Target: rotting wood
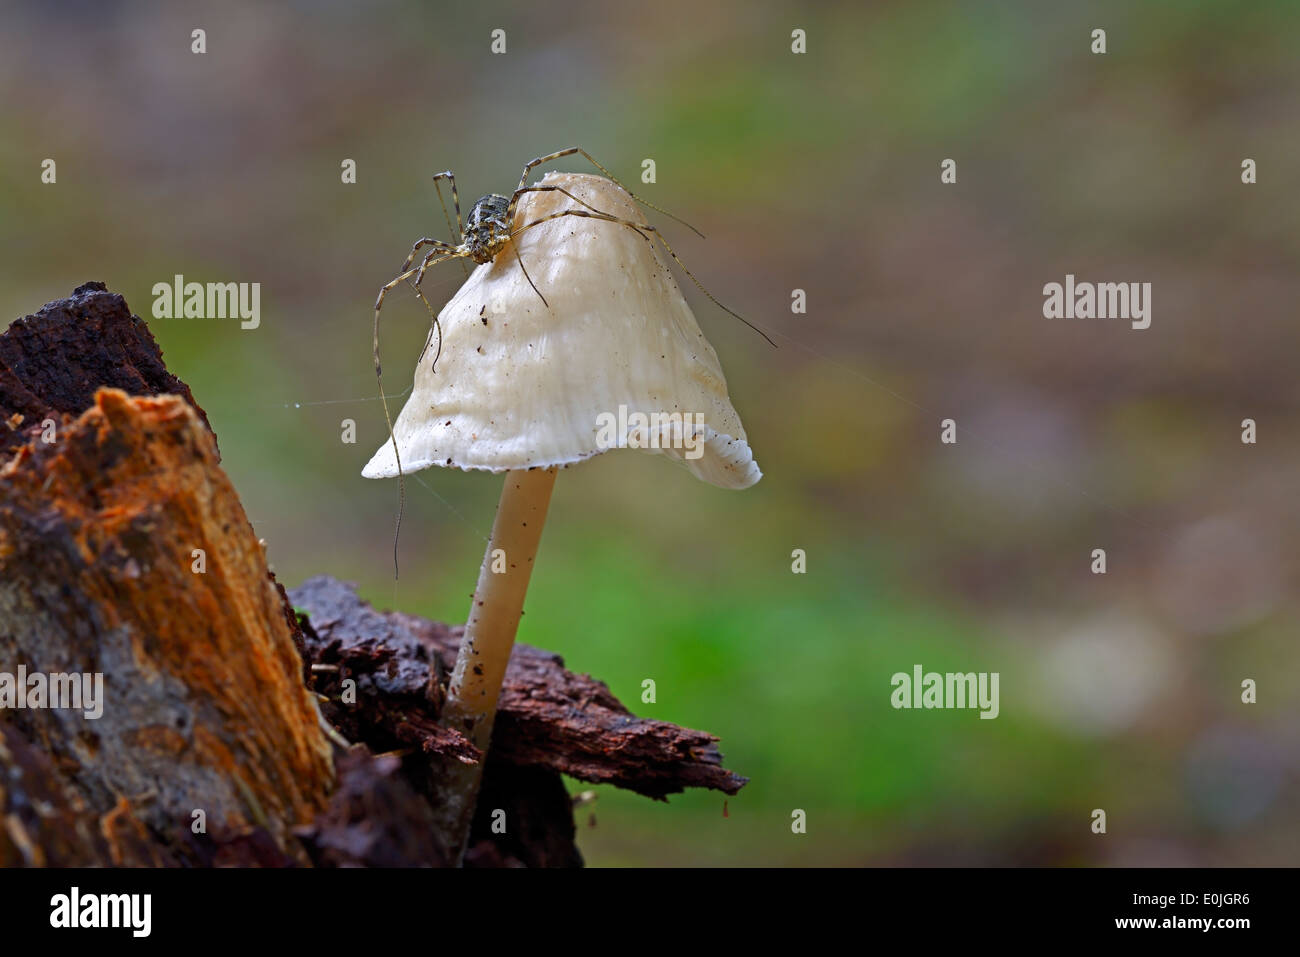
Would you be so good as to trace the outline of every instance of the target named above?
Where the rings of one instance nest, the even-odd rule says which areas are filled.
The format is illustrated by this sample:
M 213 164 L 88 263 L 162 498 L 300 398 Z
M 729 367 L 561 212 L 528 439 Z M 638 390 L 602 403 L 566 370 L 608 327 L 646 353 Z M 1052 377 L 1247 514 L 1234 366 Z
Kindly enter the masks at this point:
M 157 844 L 127 806 L 119 806 L 103 816 L 93 813 L 75 792 L 59 778 L 43 753 L 30 745 L 11 727 L 0 721 L 0 867 L 162 866 L 174 863 L 173 858 Z
M 102 282 L 90 282 L 78 287 L 70 297 L 50 302 L 35 314 L 14 320 L 0 337 L 0 460 L 40 434 L 47 419 L 55 420 L 55 430 L 90 407 L 98 387 L 112 387 L 136 396 L 179 395 L 192 406 L 205 426 L 209 425 L 206 413 L 197 405 L 188 386 L 165 368 L 160 350 L 144 320 L 131 314 L 122 296 L 109 292 Z
M 178 397 L 133 398 L 118 390 L 101 389 L 92 407 L 63 429 L 56 443 L 29 442 L 0 471 L 0 671 L 24 667 L 29 674 L 102 674 L 102 715 L 96 719 L 69 708 L 14 708 L 4 713 L 31 743 L 48 753 L 97 813 L 105 814 L 125 798 L 141 821 L 161 835 L 188 833 L 195 810 L 203 811 L 212 830 L 262 826 L 281 844 L 325 803 L 332 779 L 330 752 L 307 688 L 279 593 L 267 575 L 264 555 L 230 482 L 217 463 L 214 438 L 190 404 Z
M 56 710 L 0 710 L 0 865 L 421 866 L 446 860 L 429 822 L 442 762 L 476 762 L 482 755 L 464 736 L 437 724 L 446 682 L 463 629 L 368 607 L 346 585 L 316 578 L 294 592 L 313 617 L 301 621 L 275 579 L 219 462 L 215 436 L 186 384 L 167 371 L 149 328 L 101 283 L 88 283 L 0 335 L 0 670 L 104 672 L 105 713 L 98 721 Z M 626 787 L 657 798 L 697 785 L 735 793 L 746 780 L 722 768 L 713 736 L 631 716 L 600 682 L 566 672 L 559 656 L 518 645 L 509 669 L 466 866 L 580 866 L 572 810 L 560 773 Z M 323 708 L 343 735 L 362 744 L 336 754 L 340 777 L 332 780 L 328 746 L 317 722 L 315 691 L 329 696 Z M 358 680 L 359 705 L 346 709 L 337 702 L 338 678 Z M 500 808 L 513 824 L 503 836 L 492 831 L 492 813 Z M 207 835 L 191 833 L 192 811 L 207 812 Z M 194 548 L 205 549 L 206 572 L 193 572 Z M 55 441 L 41 441 L 52 418 Z
M 600 680 L 566 671 L 561 656 L 516 643 L 506 674 L 491 751 L 512 766 L 547 768 L 588 782 L 613 784 L 658 799 L 691 787 L 708 787 L 734 796 L 748 780 L 724 768 L 714 735 L 632 715 Z M 325 692 L 337 701 L 337 681 L 350 674 L 358 683 L 357 706 L 330 705 L 329 711 L 360 740 L 416 742 L 428 752 L 450 754 L 454 747 L 436 738 L 437 681 L 430 699 L 430 662 L 439 661 L 445 675 L 454 663 L 463 629 L 398 612 L 380 613 L 358 598 L 353 587 L 327 576 L 317 576 L 288 592 L 295 606 L 305 612 L 312 628 L 306 643 L 314 663 L 341 668 L 316 675 Z

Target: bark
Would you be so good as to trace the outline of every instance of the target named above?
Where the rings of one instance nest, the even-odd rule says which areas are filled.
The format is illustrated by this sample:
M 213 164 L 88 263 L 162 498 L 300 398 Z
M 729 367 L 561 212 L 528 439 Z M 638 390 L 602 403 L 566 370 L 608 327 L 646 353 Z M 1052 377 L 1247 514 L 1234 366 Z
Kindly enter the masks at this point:
M 96 813 L 108 813 L 122 800 L 167 843 L 187 841 L 195 810 L 202 810 L 212 831 L 264 827 L 280 846 L 324 804 L 332 779 L 330 756 L 313 701 L 301 680 L 301 664 L 278 591 L 267 576 L 265 558 L 233 488 L 218 464 L 213 435 L 189 403 L 179 397 L 133 398 L 116 389 L 97 391 L 94 406 L 61 431 L 55 443 L 32 440 L 0 472 L 0 672 L 102 674 L 102 717 L 86 718 L 86 708 L 10 708 L 4 713 L 26 739 L 50 755 Z
M 0 867 L 164 866 L 175 860 L 156 843 L 125 802 L 102 816 L 91 811 L 77 793 L 60 779 L 43 753 L 29 745 L 15 729 L 0 722 Z
M 658 799 L 688 787 L 709 787 L 734 796 L 748 780 L 723 768 L 716 736 L 663 722 L 634 717 L 599 680 L 567 671 L 561 656 L 516 643 L 506 674 L 491 747 L 493 758 L 516 768 L 544 768 L 586 781 L 612 784 Z M 353 587 L 326 576 L 317 576 L 289 592 L 292 601 L 310 622 L 306 645 L 314 663 L 338 670 L 317 673 L 318 687 L 332 702 L 323 706 L 328 717 L 356 738 L 383 750 L 401 743 L 418 745 L 425 753 L 475 761 L 478 752 L 460 735 L 437 726 L 437 713 L 464 629 L 397 612 L 379 613 L 358 598 Z M 357 704 L 340 704 L 340 680 L 350 677 L 357 681 Z
M 130 313 L 122 296 L 108 292 L 104 283 L 92 282 L 78 287 L 69 298 L 49 303 L 34 315 L 16 319 L 0 337 L 0 461 L 42 432 L 42 422 L 52 417 L 60 426 L 89 408 L 99 387 L 112 387 L 137 396 L 177 394 L 193 407 L 205 426 L 209 425 L 205 412 L 197 405 L 188 386 L 166 370 L 159 348 L 144 321 Z
M 17 674 L 103 674 L 101 717 L 73 709 L 19 707 L 0 699 L 0 865 L 439 866 L 448 862 L 435 817 L 448 763 L 474 765 L 483 755 L 466 736 L 438 723 L 463 629 L 368 607 L 349 587 L 328 578 L 314 578 L 293 592 L 300 616 L 276 581 L 219 460 L 216 439 L 187 386 L 168 372 L 145 324 L 100 283 L 88 283 L 0 334 L 0 695 Z M 579 866 L 572 807 L 561 774 L 621 786 L 657 798 L 697 785 L 735 793 L 746 780 L 724 769 L 713 736 L 631 716 L 600 681 L 567 672 L 556 655 L 517 645 L 509 666 L 466 861 L 467 866 Z M 334 749 L 337 777 L 325 731 L 359 744 Z M 198 808 L 206 813 L 207 833 L 194 834 L 191 826 Z M 344 680 L 355 681 L 355 700 L 343 700 Z
M 447 861 L 438 842 L 431 805 L 400 775 L 401 760 L 392 756 L 373 757 L 362 748 L 356 748 L 341 757 L 338 763 L 339 782 L 328 807 L 311 826 L 299 832 L 315 864 L 324 867 L 414 867 L 447 866 Z
M 580 867 L 584 862 L 575 842 L 576 834 L 572 800 L 559 773 L 547 768 L 515 767 L 490 754 L 482 781 L 464 860 L 465 867 Z M 506 824 L 504 834 L 494 830 L 494 822 Z

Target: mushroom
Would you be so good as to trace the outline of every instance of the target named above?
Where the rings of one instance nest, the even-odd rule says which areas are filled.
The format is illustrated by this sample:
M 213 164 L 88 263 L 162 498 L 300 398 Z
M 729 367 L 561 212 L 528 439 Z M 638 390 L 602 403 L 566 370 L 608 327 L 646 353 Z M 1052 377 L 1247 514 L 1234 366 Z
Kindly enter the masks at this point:
M 377 451 L 361 473 L 368 478 L 393 477 L 402 472 L 437 466 L 507 473 L 444 708 L 442 722 L 463 732 L 486 754 L 497 704 L 558 469 L 615 448 L 636 448 L 671 456 L 701 480 L 725 488 L 747 488 L 761 478 L 738 415 L 729 399 L 721 366 L 648 233 L 598 219 L 564 215 L 518 233 L 510 248 L 476 269 L 438 316 L 443 346 L 436 366 L 425 358 L 416 369 L 412 393 L 394 424 L 392 438 Z M 550 173 L 541 185 L 561 187 L 580 201 L 618 218 L 645 223 L 630 194 L 608 179 L 592 175 Z M 453 773 L 443 818 L 463 854 L 482 770 L 483 761 Z M 563 210 L 583 208 L 559 190 L 525 193 L 520 200 L 512 230 Z

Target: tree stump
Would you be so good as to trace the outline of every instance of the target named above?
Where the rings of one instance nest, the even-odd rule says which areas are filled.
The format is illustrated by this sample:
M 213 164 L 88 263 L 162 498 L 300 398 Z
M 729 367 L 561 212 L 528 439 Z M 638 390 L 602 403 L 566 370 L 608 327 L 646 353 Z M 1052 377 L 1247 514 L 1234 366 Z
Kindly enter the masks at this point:
M 92 406 L 43 449 L 39 440 L 21 450 L 0 472 L 0 660 L 26 670 L 27 675 L 103 675 L 99 717 L 87 718 L 87 708 L 10 707 L 8 717 L 28 740 L 50 754 L 97 811 L 105 814 L 125 798 L 148 826 L 162 833 L 188 831 L 200 810 L 210 827 L 236 830 L 260 824 L 283 846 L 291 827 L 308 824 L 328 795 L 332 776 L 330 754 L 314 702 L 301 679 L 302 666 L 278 592 L 266 573 L 264 555 L 233 488 L 219 466 L 212 434 L 188 403 L 179 397 L 133 398 L 118 390 L 100 389 Z
M 297 614 L 274 577 L 219 458 L 215 436 L 186 385 L 167 371 L 148 327 L 100 283 L 90 283 L 0 333 L 0 866 L 147 866 L 190 865 L 441 866 L 448 862 L 436 823 L 446 762 L 476 763 L 483 755 L 464 735 L 439 723 L 447 676 L 464 628 L 370 608 L 350 587 L 324 575 L 294 591 Z M 466 865 L 471 866 L 579 866 L 572 806 L 561 775 L 624 787 L 658 799 L 690 786 L 736 794 L 746 780 L 724 768 L 713 735 L 632 716 L 599 681 L 567 671 L 558 656 L 517 644 L 507 674 Z M 495 810 L 512 822 L 503 835 L 494 825 Z

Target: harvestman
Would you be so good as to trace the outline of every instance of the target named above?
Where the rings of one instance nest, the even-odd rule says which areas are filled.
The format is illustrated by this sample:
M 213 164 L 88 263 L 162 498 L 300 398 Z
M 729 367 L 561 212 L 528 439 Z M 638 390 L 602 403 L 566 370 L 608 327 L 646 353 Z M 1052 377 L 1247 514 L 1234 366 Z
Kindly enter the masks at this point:
M 399 477 L 399 500 L 404 503 L 404 488 L 400 458 L 395 441 L 391 416 L 383 389 L 379 347 L 379 317 L 383 302 L 389 291 L 404 282 L 411 286 L 429 311 L 432 323 L 425 350 L 435 330 L 439 333 L 438 351 L 433 360 L 435 366 L 441 350 L 441 333 L 436 314 L 420 288 L 426 271 L 432 266 L 453 259 L 471 259 L 477 264 L 490 264 L 514 237 L 545 222 L 565 216 L 576 216 L 601 220 L 630 228 L 652 245 L 649 233 L 657 238 L 671 257 L 713 303 L 757 332 L 771 345 L 776 345 L 766 334 L 717 300 L 683 263 L 663 236 L 653 225 L 632 222 L 599 210 L 558 186 L 526 185 L 529 175 L 538 165 L 578 153 L 638 203 L 677 220 L 673 215 L 634 195 L 582 148 L 572 147 L 533 159 L 525 165 L 517 188 L 509 198 L 496 194 L 487 194 L 474 202 L 466 221 L 462 220 L 454 174 L 449 170 L 435 174 L 433 178 L 449 229 L 451 222 L 441 192 L 439 180 L 449 180 L 456 216 L 456 233 L 460 241 L 454 244 L 427 237 L 416 242 L 397 276 L 381 288 L 375 304 L 374 331 L 374 357 L 380 396 L 394 449 Z M 519 197 L 529 192 L 559 192 L 583 208 L 570 208 L 550 214 L 511 230 Z M 549 305 L 530 277 L 516 246 L 512 247 L 525 277 L 544 304 Z M 677 219 L 702 238 L 702 234 L 689 224 Z M 431 250 L 421 258 L 421 251 L 427 247 Z M 403 505 L 399 505 L 398 529 Z

